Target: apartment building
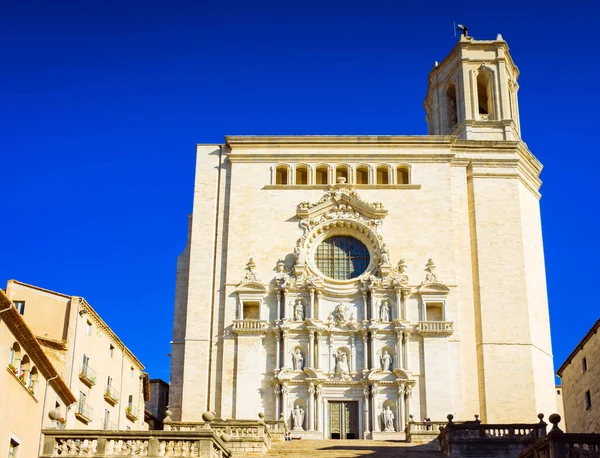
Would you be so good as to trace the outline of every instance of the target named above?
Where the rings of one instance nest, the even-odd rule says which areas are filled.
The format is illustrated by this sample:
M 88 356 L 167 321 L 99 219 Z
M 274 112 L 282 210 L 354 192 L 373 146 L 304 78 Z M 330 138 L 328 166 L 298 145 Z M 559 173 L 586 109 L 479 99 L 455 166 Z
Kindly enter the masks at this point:
M 49 359 L 76 398 L 76 402 L 65 413 L 65 428 L 76 429 L 144 430 L 144 401 L 149 395 L 149 388 L 144 389 L 145 377 L 142 364 L 83 297 L 67 295 L 14 280 L 9 280 L 6 289 L 6 296 L 13 302 Z

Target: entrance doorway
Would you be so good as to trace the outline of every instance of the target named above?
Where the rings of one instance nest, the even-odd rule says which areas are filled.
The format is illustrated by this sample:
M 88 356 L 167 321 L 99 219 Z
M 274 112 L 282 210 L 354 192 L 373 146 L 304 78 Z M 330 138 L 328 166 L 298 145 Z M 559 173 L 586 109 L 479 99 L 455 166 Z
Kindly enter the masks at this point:
M 359 428 L 358 421 L 358 401 L 349 401 L 337 402 L 328 402 L 329 410 L 329 433 L 330 439 L 359 439 L 358 432 Z

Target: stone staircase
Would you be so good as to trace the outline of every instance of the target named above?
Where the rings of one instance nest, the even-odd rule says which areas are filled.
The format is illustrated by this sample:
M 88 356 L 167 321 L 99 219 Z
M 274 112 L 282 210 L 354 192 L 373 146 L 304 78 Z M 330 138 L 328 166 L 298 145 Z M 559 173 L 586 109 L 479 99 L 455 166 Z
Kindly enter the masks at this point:
M 290 441 L 272 442 L 272 447 L 265 456 L 271 458 L 293 458 L 298 457 L 321 458 L 353 458 L 357 457 L 380 458 L 440 458 L 444 456 L 438 451 L 438 441 L 427 444 L 411 444 L 403 442 L 391 441 L 357 440 L 294 440 Z

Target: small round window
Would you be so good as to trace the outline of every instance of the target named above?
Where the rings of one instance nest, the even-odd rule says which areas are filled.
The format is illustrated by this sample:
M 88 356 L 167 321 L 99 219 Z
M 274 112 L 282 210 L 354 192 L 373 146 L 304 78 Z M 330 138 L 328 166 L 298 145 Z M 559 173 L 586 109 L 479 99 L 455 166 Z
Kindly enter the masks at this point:
M 358 277 L 366 271 L 370 261 L 370 256 L 367 247 L 361 242 L 353 237 L 345 236 L 334 236 L 323 241 L 317 248 L 315 255 L 315 261 L 318 268 L 325 276 L 338 280 L 346 280 Z

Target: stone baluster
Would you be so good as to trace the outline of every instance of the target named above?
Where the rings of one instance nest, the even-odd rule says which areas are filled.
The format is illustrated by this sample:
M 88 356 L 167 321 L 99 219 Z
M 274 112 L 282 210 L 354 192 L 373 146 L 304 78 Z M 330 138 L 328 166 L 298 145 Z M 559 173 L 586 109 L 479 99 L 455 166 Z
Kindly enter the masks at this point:
M 377 347 L 377 329 L 373 328 L 371 330 L 371 369 L 373 370 L 378 368 Z
M 407 371 L 410 370 L 410 341 L 412 333 L 412 329 L 404 329 L 402 332 L 404 339 L 404 367 Z
M 403 339 L 402 328 L 395 327 L 396 335 L 396 357 L 394 361 L 396 368 L 404 368 L 403 347 Z
M 315 318 L 314 307 L 315 309 L 315 291 L 314 287 L 309 289 L 310 294 L 309 299 L 309 309 L 307 315 L 308 318 Z
M 368 331 L 364 330 L 361 332 L 363 343 L 363 371 L 368 369 L 368 351 L 367 336 L 367 332 Z
M 371 407 L 372 429 L 373 432 L 380 432 L 380 422 L 378 417 L 377 400 L 377 394 L 379 393 L 379 389 L 377 383 L 373 383 L 371 390 L 371 399 L 372 403 Z
M 406 426 L 405 411 L 405 387 L 403 382 L 400 382 L 398 389 L 397 415 L 398 423 L 398 431 L 404 431 Z
M 315 358 L 314 359 L 315 349 L 315 327 L 311 326 L 308 327 L 309 346 L 308 353 L 309 351 L 308 358 L 308 367 L 310 368 L 314 368 L 315 364 L 314 362 Z
M 311 382 L 308 387 L 308 413 L 307 411 L 308 419 L 308 431 L 315 431 L 315 417 L 314 400 L 315 388 L 313 383 Z
M 370 404 L 369 394 L 370 392 L 368 384 L 363 387 L 363 422 L 364 426 L 363 439 L 366 439 L 368 434 L 370 433 L 369 426 L 369 402 Z
M 350 370 L 353 376 L 354 375 L 355 375 L 357 371 L 356 351 L 355 340 L 355 334 L 351 334 L 351 365 Z
M 288 398 L 289 388 L 286 382 L 281 386 L 282 398 L 282 405 L 281 407 L 282 415 L 286 425 L 289 427 L 288 401 Z
M 281 363 L 280 367 L 283 369 L 288 367 L 287 363 L 288 361 L 288 336 L 289 332 L 287 328 L 283 328 L 285 329 L 282 329 L 283 336 L 282 353 Z
M 275 366 L 275 370 L 277 370 L 281 368 L 281 337 L 280 333 L 279 328 L 275 328 L 274 331 L 276 341 L 276 345 L 275 347 L 276 351 Z

